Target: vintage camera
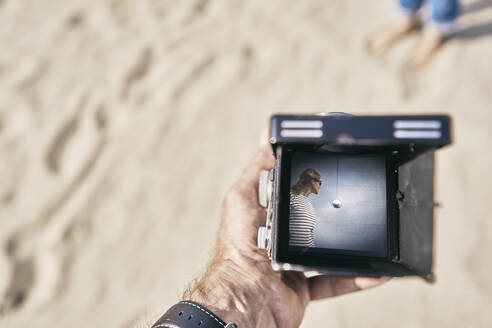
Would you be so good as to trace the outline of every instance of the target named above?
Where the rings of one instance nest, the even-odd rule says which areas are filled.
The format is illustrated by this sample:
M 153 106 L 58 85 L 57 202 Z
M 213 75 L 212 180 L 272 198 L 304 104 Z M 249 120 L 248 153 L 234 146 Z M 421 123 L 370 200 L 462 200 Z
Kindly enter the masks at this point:
M 259 203 L 267 209 L 266 225 L 258 229 L 258 246 L 267 250 L 275 270 L 286 271 L 291 270 L 338 276 L 396 276 L 417 275 L 429 281 L 434 279 L 432 271 L 433 243 L 433 215 L 435 204 L 433 199 L 434 159 L 435 150 L 451 143 L 450 117 L 443 115 L 381 116 L 356 116 L 340 113 L 330 113 L 315 115 L 276 115 L 271 118 L 270 139 L 275 158 L 274 168 L 270 171 L 263 171 L 260 178 Z

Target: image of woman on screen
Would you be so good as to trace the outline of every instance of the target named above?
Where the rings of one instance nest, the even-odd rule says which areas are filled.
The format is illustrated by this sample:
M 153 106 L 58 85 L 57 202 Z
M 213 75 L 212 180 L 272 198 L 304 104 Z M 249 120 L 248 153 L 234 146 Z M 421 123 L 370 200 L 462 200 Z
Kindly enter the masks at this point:
M 314 230 L 316 219 L 316 214 L 313 206 L 311 202 L 307 197 L 311 194 L 318 194 L 320 188 L 322 183 L 319 173 L 316 170 L 308 168 L 302 172 L 296 184 L 291 188 L 290 197 L 290 209 L 289 232 L 289 245 L 299 247 L 315 247 L 314 238 Z

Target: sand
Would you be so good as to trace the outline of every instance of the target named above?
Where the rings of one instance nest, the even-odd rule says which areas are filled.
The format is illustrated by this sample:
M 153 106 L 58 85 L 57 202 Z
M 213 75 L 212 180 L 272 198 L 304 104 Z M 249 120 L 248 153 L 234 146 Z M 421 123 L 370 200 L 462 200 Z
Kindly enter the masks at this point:
M 417 278 L 396 279 L 379 288 L 310 304 L 301 327 L 490 327 L 492 302 L 492 226 L 491 215 L 492 185 L 490 181 L 492 129 L 492 0 L 465 1 L 459 35 L 445 44 L 429 66 L 418 72 L 406 72 L 403 64 L 420 37 L 417 32 L 401 42 L 384 58 L 369 57 L 363 47 L 366 36 L 392 19 L 394 1 L 332 0 L 278 1 L 164 1 L 0 0 L 0 327 L 146 327 L 178 299 L 190 280 L 202 272 L 213 248 L 223 195 L 254 151 L 271 113 L 307 113 L 332 110 L 361 114 L 448 113 L 454 119 L 454 145 L 437 153 L 436 200 L 443 205 L 436 211 L 435 284 L 430 285 Z

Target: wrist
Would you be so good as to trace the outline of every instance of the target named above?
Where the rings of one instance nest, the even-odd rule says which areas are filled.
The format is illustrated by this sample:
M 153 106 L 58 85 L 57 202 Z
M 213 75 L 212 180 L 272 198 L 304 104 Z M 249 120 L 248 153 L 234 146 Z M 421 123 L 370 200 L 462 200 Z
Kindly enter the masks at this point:
M 203 278 L 199 281 L 191 288 L 185 292 L 183 299 L 190 300 L 206 307 L 226 322 L 235 322 L 239 328 L 252 327 L 276 327 L 274 313 L 270 307 L 270 303 L 265 297 L 268 293 L 264 292 L 267 287 L 262 279 L 265 275 L 261 273 L 262 266 L 248 264 L 246 259 L 233 259 L 217 258 L 213 260 Z

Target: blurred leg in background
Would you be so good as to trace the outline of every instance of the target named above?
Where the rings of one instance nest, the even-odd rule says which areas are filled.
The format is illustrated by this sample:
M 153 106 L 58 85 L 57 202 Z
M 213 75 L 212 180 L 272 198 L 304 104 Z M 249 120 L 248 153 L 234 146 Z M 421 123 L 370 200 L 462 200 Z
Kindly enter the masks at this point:
M 377 55 L 384 55 L 391 47 L 391 46 L 403 36 L 420 27 L 420 21 L 418 13 L 424 2 L 423 0 L 399 0 L 399 7 L 397 19 L 383 30 L 376 33 L 368 39 L 367 47 L 370 52 Z
M 445 40 L 455 32 L 456 28 L 456 20 L 459 15 L 460 9 L 459 0 L 432 0 L 428 2 L 430 9 L 430 17 L 425 26 L 422 38 L 419 43 L 419 44 L 410 58 L 408 63 L 411 68 L 416 68 L 426 64 L 435 52 Z
M 399 0 L 399 14 L 397 20 L 381 31 L 368 38 L 367 47 L 370 52 L 376 55 L 382 55 L 386 53 L 397 40 L 423 25 L 420 16 L 420 11 L 425 4 L 430 11 L 430 18 L 424 22 L 424 31 L 422 39 L 408 61 L 409 66 L 415 68 L 424 65 L 444 41 L 449 36 L 455 31 L 455 22 L 459 14 L 460 5 L 458 0 Z

